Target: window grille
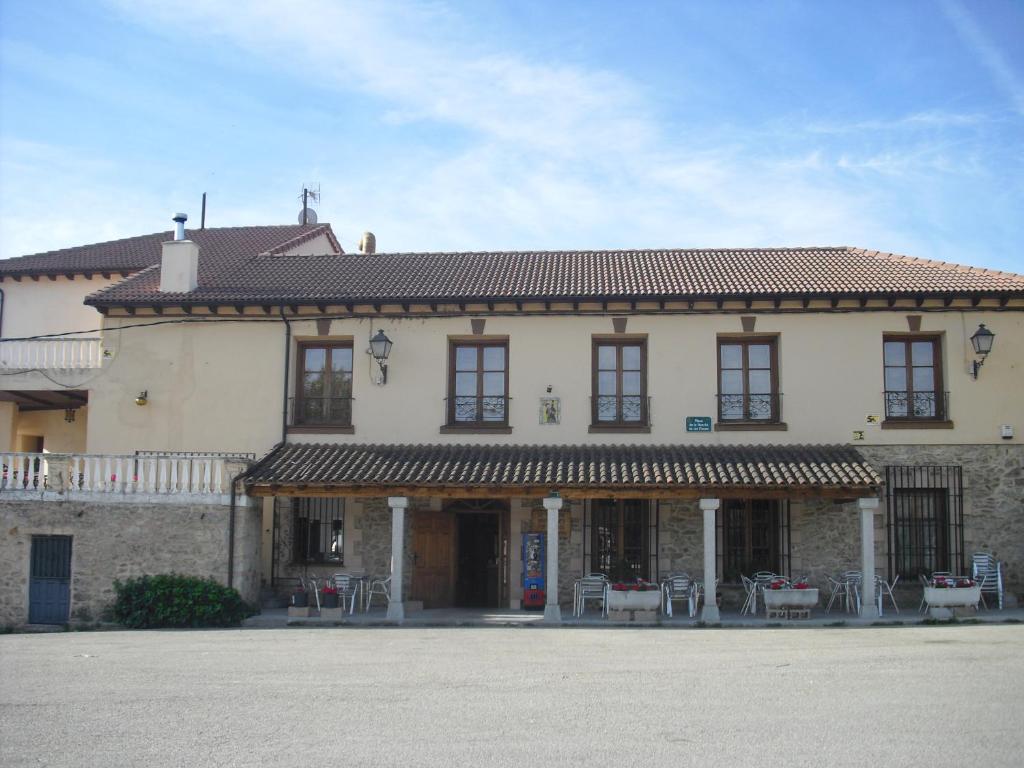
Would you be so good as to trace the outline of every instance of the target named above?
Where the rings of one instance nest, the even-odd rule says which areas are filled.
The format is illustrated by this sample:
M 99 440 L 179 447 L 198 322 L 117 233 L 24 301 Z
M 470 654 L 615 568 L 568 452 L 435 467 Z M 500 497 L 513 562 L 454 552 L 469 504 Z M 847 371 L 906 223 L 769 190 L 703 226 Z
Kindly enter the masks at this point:
M 791 542 L 790 529 L 790 505 L 788 500 L 744 499 L 723 499 L 716 517 L 718 571 L 724 583 L 739 583 L 741 574 L 749 576 L 758 571 L 769 571 L 789 577 L 791 568 L 790 563 Z
M 922 465 L 918 466 L 886 466 L 887 510 L 887 542 L 890 580 L 900 575 L 901 580 L 915 580 L 922 574 L 927 576 L 936 571 L 951 571 L 961 575 L 964 571 L 963 512 L 962 470 L 959 465 Z
M 649 579 L 657 578 L 658 514 L 647 501 L 634 499 L 616 500 L 601 500 L 591 500 L 584 509 L 583 562 L 588 572 L 602 573 L 615 580 Z
M 292 538 L 293 548 L 293 563 L 326 563 L 338 565 L 344 565 L 344 498 L 294 498 L 292 502 L 293 524 Z

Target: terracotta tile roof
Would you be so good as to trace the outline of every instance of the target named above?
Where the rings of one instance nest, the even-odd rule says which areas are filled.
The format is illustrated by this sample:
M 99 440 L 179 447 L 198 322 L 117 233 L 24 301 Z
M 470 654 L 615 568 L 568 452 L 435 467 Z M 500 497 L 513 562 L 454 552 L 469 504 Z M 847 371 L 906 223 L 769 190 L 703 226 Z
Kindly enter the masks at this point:
M 671 446 L 605 445 L 556 446 L 469 445 L 356 445 L 288 444 L 255 465 L 246 479 L 247 486 L 362 487 L 413 487 L 472 486 L 498 489 L 537 486 L 559 489 L 694 489 L 737 488 L 764 489 L 873 489 L 883 481 L 854 448 L 842 446 L 803 445 L 791 446 Z
M 64 274 L 100 272 L 135 272 L 159 264 L 163 242 L 173 239 L 173 231 L 167 231 L 118 240 L 69 248 L 0 260 L 0 276 Z M 309 225 L 250 226 L 186 230 L 186 236 L 198 244 L 204 257 L 201 276 L 213 281 L 231 264 L 248 261 L 258 254 L 274 254 L 297 246 L 325 232 L 340 252 L 340 248 L 329 224 Z
M 200 287 L 190 294 L 160 294 L 158 270 L 146 271 L 90 298 L 87 303 L 102 306 L 169 304 L 250 303 L 455 302 L 516 300 L 681 298 L 685 299 L 831 296 L 974 295 L 1024 296 L 1024 276 L 846 247 L 807 248 L 544 252 L 359 254 L 316 257 L 258 257 L 221 264 L 200 273 Z

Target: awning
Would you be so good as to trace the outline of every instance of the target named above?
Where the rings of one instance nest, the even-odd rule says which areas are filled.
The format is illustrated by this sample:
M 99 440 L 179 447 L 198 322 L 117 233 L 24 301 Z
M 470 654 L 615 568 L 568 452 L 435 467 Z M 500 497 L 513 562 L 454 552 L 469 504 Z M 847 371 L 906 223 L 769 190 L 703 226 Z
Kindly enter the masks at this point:
M 832 445 L 759 446 L 621 445 L 531 446 L 512 445 L 371 445 L 294 443 L 281 446 L 256 463 L 244 479 L 250 496 L 434 496 L 471 498 L 500 497 L 542 497 L 554 489 L 567 498 L 677 498 L 762 496 L 767 497 L 817 496 L 847 498 L 877 495 L 882 479 L 853 447 Z

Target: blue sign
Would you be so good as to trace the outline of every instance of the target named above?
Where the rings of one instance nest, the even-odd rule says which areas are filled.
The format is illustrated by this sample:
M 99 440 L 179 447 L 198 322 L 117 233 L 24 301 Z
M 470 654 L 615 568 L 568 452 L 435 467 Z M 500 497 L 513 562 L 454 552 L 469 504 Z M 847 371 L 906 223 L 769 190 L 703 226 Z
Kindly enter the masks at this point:
M 686 431 L 689 432 L 708 432 L 712 431 L 712 417 L 686 417 L 685 421 Z

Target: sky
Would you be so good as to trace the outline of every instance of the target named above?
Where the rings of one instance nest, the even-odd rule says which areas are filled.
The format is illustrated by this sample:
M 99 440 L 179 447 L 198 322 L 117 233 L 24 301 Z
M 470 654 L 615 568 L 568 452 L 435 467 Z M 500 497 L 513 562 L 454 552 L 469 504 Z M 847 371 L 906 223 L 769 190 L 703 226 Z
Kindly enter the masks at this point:
M 901 2 L 708 2 L 493 0 L 358 3 L 268 0 L 1 0 L 0 5 L 0 256 L 5 257 L 171 229 L 172 213 L 184 210 L 198 224 L 202 192 L 208 193 L 208 227 L 296 222 L 304 184 L 320 188 L 318 216 L 331 222 L 345 250 L 355 250 L 362 231 L 374 231 L 380 251 L 572 249 L 849 245 L 1024 273 L 1024 0 L 905 0 Z

